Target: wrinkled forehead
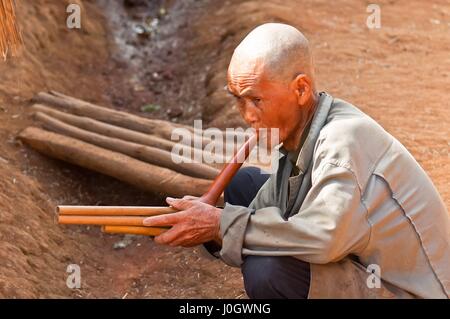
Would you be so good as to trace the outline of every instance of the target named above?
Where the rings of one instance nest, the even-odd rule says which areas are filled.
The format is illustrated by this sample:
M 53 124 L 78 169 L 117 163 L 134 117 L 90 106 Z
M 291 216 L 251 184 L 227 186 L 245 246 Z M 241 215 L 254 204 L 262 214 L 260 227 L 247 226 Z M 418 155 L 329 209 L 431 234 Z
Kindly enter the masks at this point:
M 256 81 L 264 75 L 265 67 L 265 62 L 263 58 L 257 57 L 252 57 L 241 55 L 234 54 L 231 60 L 228 68 L 227 77 L 228 82 L 238 82 L 243 79 L 253 79 L 251 80 Z

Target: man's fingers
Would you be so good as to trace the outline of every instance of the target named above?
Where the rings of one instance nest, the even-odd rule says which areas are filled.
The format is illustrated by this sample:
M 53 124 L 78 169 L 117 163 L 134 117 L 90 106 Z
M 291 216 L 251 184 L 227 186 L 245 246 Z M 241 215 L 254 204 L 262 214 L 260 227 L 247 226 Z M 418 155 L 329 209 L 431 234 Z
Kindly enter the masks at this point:
M 198 197 L 189 195 L 185 195 L 182 199 L 187 200 L 197 200 L 200 198 Z
M 174 240 L 169 243 L 169 245 L 174 246 L 191 247 L 198 245 L 192 242 L 192 238 L 178 237 L 177 236 Z
M 180 237 L 179 231 L 179 227 L 175 226 L 170 229 L 171 230 L 166 231 L 159 235 L 155 237 L 154 236 L 154 241 L 159 244 L 162 244 L 169 245 L 178 238 L 179 235 Z
M 146 226 L 171 226 L 178 223 L 178 221 L 179 223 L 181 218 L 180 213 L 171 213 L 173 214 L 168 214 L 149 217 L 145 219 L 144 218 L 143 225 Z
M 169 197 L 167 197 L 166 200 L 167 203 L 174 208 L 178 210 L 185 210 L 189 208 L 193 205 L 192 201 L 187 199 L 177 199 Z

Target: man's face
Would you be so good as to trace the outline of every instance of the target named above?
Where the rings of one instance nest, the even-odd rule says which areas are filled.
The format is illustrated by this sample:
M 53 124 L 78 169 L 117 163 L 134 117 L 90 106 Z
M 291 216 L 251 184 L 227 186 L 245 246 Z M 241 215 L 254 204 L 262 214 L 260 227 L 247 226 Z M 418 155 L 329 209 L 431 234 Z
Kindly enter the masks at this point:
M 239 111 L 246 123 L 256 130 L 263 128 L 271 129 L 275 128 L 279 130 L 279 134 L 280 142 L 284 141 L 293 131 L 298 123 L 301 115 L 298 105 L 295 90 L 289 83 L 283 83 L 271 79 L 262 71 L 262 67 L 258 65 L 245 64 L 237 65 L 233 62 L 228 69 L 228 91 L 235 97 Z

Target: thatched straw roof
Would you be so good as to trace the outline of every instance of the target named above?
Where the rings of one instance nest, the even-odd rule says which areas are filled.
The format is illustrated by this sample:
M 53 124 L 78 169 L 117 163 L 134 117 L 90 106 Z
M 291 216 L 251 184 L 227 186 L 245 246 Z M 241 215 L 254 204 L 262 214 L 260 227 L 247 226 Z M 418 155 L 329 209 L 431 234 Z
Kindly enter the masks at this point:
M 22 39 L 20 31 L 18 27 L 16 19 L 15 10 L 14 0 L 0 0 L 0 55 L 4 60 L 9 55 L 13 56 L 16 55 L 22 43 Z

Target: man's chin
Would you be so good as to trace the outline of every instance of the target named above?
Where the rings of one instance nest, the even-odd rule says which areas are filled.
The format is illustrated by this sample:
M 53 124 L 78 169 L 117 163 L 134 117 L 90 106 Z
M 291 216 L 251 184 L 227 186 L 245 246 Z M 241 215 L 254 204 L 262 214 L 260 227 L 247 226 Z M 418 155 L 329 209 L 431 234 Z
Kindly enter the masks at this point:
M 273 148 L 281 143 L 279 136 L 279 129 L 277 128 L 273 128 L 269 129 L 265 128 L 261 128 L 256 131 L 258 135 L 258 143 L 259 147 L 264 147 L 269 151 L 273 149 Z

